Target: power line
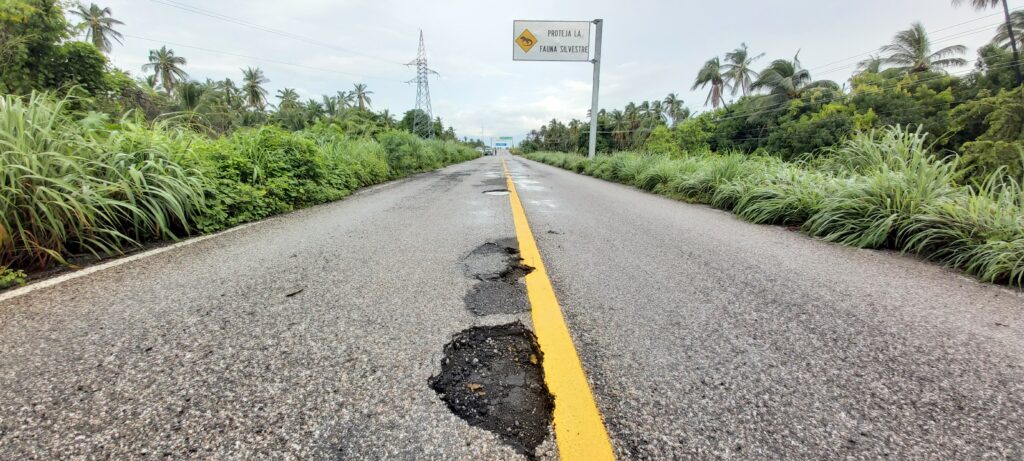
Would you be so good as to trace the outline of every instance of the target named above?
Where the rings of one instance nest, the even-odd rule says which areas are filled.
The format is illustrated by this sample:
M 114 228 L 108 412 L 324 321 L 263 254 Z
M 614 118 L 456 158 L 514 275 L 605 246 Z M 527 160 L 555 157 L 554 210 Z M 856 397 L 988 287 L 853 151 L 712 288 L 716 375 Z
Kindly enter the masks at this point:
M 336 70 L 317 67 L 265 58 L 246 55 L 220 50 L 154 39 L 125 33 L 124 32 L 123 36 L 161 44 L 171 45 L 176 47 L 192 49 L 218 54 L 283 65 L 329 73 L 344 75 L 361 79 L 365 79 L 370 78 L 378 80 L 385 80 L 405 83 L 401 80 L 382 77 L 370 77 L 363 75 L 345 72 Z
M 937 44 L 947 42 L 961 38 L 990 30 L 993 27 L 998 27 L 1002 22 L 990 24 L 985 26 L 978 28 L 960 32 L 949 36 L 939 38 L 932 41 L 932 44 Z M 816 73 L 818 75 L 823 75 L 858 66 L 860 63 L 853 63 L 827 69 Z M 877 50 L 883 53 L 883 46 Z M 817 69 L 824 67 L 820 66 Z M 808 69 L 809 71 L 813 69 Z
M 286 31 L 269 27 L 201 8 L 185 4 L 171 0 L 149 0 L 156 3 L 227 22 L 296 40 L 316 45 L 386 63 L 397 65 L 404 65 L 404 63 L 393 61 L 369 54 L 346 48 L 312 38 Z
M 807 69 L 810 71 L 831 67 L 832 66 L 849 60 L 871 55 L 882 51 L 883 46 L 858 54 L 834 61 L 812 68 Z M 932 31 L 931 33 L 939 32 L 952 29 L 960 26 L 995 16 L 1002 16 L 1003 12 L 997 12 L 969 20 L 958 23 L 938 29 Z M 1024 9 L 1024 7 L 1012 8 L 1011 12 L 1022 9 Z

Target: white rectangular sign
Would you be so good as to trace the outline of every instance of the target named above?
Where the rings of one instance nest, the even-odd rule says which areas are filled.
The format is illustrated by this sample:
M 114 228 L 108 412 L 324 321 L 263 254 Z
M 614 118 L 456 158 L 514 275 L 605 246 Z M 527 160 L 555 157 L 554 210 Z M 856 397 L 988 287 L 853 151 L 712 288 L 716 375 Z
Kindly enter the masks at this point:
M 515 20 L 514 24 L 513 37 L 513 60 L 528 61 L 590 61 L 590 37 L 591 21 L 535 21 Z

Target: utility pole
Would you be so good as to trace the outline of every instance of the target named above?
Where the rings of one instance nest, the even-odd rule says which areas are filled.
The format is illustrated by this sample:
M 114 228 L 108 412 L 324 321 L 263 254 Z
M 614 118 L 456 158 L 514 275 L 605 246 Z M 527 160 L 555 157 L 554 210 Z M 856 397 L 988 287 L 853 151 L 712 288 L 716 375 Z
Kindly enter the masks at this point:
M 592 22 L 596 25 L 595 51 L 593 61 L 593 68 L 592 102 L 591 111 L 588 157 L 592 160 L 596 155 L 597 134 L 598 126 L 598 107 L 599 91 L 602 33 L 603 19 L 596 19 Z
M 417 58 L 406 65 L 416 67 L 417 74 L 416 78 L 405 83 L 416 83 L 417 87 L 416 103 L 413 124 L 413 133 L 419 135 L 421 130 L 426 128 L 427 132 L 427 138 L 434 138 L 433 116 L 432 112 L 429 88 L 429 76 L 440 74 L 428 68 L 423 33 L 421 29 L 420 34 Z

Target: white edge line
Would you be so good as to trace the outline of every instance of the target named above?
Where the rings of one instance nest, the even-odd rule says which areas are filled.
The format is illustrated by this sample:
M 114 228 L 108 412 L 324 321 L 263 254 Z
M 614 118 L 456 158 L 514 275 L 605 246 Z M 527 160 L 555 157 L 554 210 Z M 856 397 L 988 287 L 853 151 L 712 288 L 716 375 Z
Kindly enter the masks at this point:
M 2 302 L 28 294 L 34 291 L 50 287 L 71 280 L 118 266 L 193 244 L 253 226 L 261 221 L 244 224 L 213 234 L 196 237 L 166 246 L 120 258 L 65 274 L 37 282 L 0 294 L 0 302 Z
M 291 213 L 283 213 L 278 215 L 268 217 L 264 219 L 239 225 L 217 233 L 196 237 L 170 245 L 116 259 L 69 273 L 29 284 L 0 294 L 0 302 L 2 302 L 28 294 L 35 291 L 57 285 L 64 282 L 141 259 L 217 237 L 253 226 L 273 218 L 286 215 Z M 425 172 L 421 172 L 406 177 L 388 181 L 358 189 L 346 198 L 351 198 L 359 194 L 383 188 L 389 185 L 403 182 Z M 340 201 L 339 200 L 301 209 L 296 212 Z M 430 171 L 437 171 L 466 162 L 460 162 Z

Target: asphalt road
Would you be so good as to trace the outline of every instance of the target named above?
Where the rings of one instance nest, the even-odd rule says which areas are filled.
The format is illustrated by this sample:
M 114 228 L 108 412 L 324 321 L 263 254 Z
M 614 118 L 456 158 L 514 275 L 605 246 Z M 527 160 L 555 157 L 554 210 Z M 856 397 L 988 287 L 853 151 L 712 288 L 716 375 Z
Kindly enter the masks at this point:
M 521 456 L 495 435 L 454 416 L 427 383 L 441 368 L 444 347 L 456 333 L 473 326 L 530 320 L 528 314 L 474 315 L 463 300 L 477 282 L 467 275 L 463 259 L 483 243 L 515 237 L 508 197 L 481 193 L 503 187 L 500 159 L 490 157 L 366 190 L 340 202 L 304 210 L 0 302 L 0 459 L 204 458 L 209 459 L 511 459 Z M 517 158 L 507 160 L 617 454 L 624 459 L 751 458 L 821 459 L 842 457 L 912 459 L 1023 458 L 1024 445 L 1024 299 L 1018 292 L 979 283 L 934 265 L 892 253 L 858 250 L 821 242 L 780 227 L 755 226 L 703 206 L 688 205 Z M 555 456 L 551 437 L 537 450 L 543 458 Z

